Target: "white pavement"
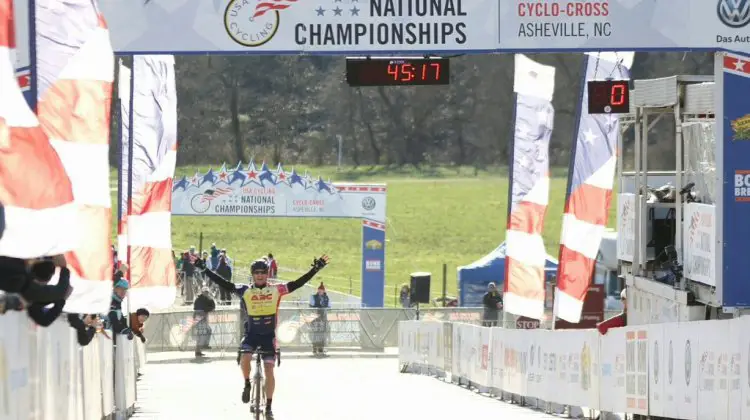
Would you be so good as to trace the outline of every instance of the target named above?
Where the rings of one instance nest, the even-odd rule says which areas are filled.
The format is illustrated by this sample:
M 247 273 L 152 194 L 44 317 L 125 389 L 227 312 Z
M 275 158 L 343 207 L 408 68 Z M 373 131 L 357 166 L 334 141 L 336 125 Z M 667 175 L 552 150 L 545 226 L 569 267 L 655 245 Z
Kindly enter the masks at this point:
M 437 420 L 490 418 L 516 420 L 556 419 L 560 418 L 498 401 L 431 377 L 399 373 L 398 361 L 394 359 L 283 359 L 277 371 L 277 388 L 274 400 L 275 420 L 415 420 L 424 419 Z M 248 407 L 240 402 L 242 381 L 236 362 L 224 360 L 208 360 L 200 363 L 150 364 L 144 367 L 138 389 L 135 419 L 191 420 L 234 419 L 251 418 Z

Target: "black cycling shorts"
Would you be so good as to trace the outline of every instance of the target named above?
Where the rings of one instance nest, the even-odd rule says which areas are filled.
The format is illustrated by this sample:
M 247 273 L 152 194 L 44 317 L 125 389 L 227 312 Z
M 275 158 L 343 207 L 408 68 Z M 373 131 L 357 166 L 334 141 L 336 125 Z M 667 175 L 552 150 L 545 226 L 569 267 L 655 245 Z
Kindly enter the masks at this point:
M 261 357 L 265 363 L 271 364 L 275 363 L 276 358 L 275 354 L 276 348 L 276 340 L 274 336 L 270 335 L 245 334 L 241 344 L 241 349 L 244 351 L 254 351 L 258 348 L 264 352 L 274 353 L 272 354 L 265 354 Z

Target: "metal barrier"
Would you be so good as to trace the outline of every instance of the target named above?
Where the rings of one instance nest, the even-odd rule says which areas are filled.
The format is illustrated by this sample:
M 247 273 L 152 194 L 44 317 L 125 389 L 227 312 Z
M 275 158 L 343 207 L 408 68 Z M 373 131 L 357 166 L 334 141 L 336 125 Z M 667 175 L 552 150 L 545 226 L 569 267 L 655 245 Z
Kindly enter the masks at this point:
M 412 309 L 382 308 L 374 309 L 330 309 L 326 311 L 326 321 L 321 320 L 317 309 L 303 308 L 281 308 L 278 316 L 277 341 L 280 347 L 286 350 L 308 350 L 312 349 L 311 338 L 313 333 L 325 331 L 326 347 L 340 349 L 381 350 L 385 348 L 398 346 L 397 322 L 416 319 L 416 311 Z M 198 340 L 209 345 L 214 350 L 234 352 L 239 346 L 243 330 L 241 312 L 237 309 L 219 309 L 208 314 L 207 322 L 201 322 L 203 315 L 191 312 L 152 313 L 145 329 L 147 352 L 176 351 L 194 351 Z M 420 319 L 451 321 L 480 324 L 483 310 L 479 308 L 436 308 L 420 310 Z

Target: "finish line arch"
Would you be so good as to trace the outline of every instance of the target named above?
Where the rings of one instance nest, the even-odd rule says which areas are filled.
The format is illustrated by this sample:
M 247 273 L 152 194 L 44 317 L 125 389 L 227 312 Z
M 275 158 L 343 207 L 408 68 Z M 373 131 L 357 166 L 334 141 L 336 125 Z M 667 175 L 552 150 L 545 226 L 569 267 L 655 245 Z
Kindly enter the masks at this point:
M 245 167 L 241 163 L 229 170 L 225 163 L 217 170 L 210 169 L 206 172 L 197 172 L 191 177 L 175 178 L 172 191 L 172 214 L 176 216 L 225 216 L 258 217 L 329 218 L 358 218 L 362 220 L 361 300 L 363 307 L 384 307 L 385 268 L 386 184 L 334 183 L 310 176 L 307 172 L 300 174 L 294 169 L 286 172 L 280 162 L 275 169 L 270 169 L 264 161 L 259 167 L 252 162 Z
M 743 289 L 741 307 L 750 302 L 750 289 L 741 285 L 750 263 L 740 252 L 750 246 L 750 218 L 746 217 L 745 191 L 750 183 L 745 176 L 750 169 L 741 157 L 750 155 L 750 148 L 744 124 L 750 113 L 746 99 L 750 84 L 750 0 L 404 0 L 331 0 L 309 1 L 283 0 L 107 0 L 99 2 L 100 9 L 108 24 L 112 44 L 117 55 L 180 54 L 318 55 L 367 56 L 445 56 L 453 54 L 594 52 L 601 51 L 727 51 L 717 55 L 715 68 L 716 126 L 717 193 L 715 262 L 717 290 L 737 300 L 737 290 Z M 20 84 L 32 109 L 36 108 L 36 69 L 35 0 L 14 0 L 18 41 L 16 68 Z M 725 278 L 736 286 L 734 292 L 723 284 Z M 733 219 L 731 224 L 722 221 L 727 217 Z

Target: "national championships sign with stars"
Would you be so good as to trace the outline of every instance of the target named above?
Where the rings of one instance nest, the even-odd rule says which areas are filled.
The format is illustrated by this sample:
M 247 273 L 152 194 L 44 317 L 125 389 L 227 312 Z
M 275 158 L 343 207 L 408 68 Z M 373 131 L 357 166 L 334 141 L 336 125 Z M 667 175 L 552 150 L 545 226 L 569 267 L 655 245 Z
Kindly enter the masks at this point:
M 361 218 L 385 223 L 386 185 L 332 183 L 321 178 L 313 178 L 308 173 L 300 174 L 295 170 L 285 171 L 280 164 L 273 171 L 264 163 L 257 167 L 253 162 L 245 167 L 239 166 L 228 170 L 225 163 L 219 170 L 210 169 L 206 172 L 174 180 L 172 196 L 172 214 L 177 215 L 284 217 Z
M 255 54 L 287 54 L 306 53 L 339 54 L 374 53 L 389 54 L 515 52 L 632 50 L 655 49 L 685 50 L 700 49 L 750 52 L 750 0 L 402 0 L 107 0 L 99 3 L 107 21 L 115 51 L 121 54 L 240 53 Z

